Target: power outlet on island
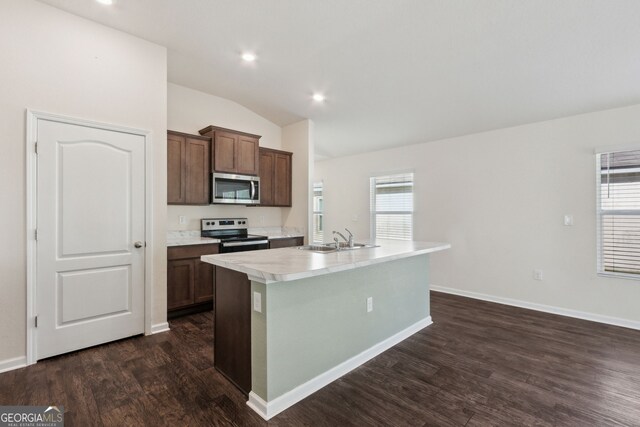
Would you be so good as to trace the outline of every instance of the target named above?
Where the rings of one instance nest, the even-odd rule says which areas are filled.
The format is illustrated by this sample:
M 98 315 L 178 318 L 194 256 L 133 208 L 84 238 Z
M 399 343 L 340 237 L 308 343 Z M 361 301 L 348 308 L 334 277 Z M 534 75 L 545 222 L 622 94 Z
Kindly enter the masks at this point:
M 543 275 L 543 271 L 538 269 L 534 269 L 533 272 L 533 276 L 534 280 L 542 281 L 544 276 Z
M 261 293 L 259 292 L 254 292 L 253 295 L 253 307 L 254 311 L 261 313 L 262 312 Z
M 368 297 L 366 301 L 367 301 L 367 312 L 372 312 L 373 310 L 373 299 L 372 297 Z

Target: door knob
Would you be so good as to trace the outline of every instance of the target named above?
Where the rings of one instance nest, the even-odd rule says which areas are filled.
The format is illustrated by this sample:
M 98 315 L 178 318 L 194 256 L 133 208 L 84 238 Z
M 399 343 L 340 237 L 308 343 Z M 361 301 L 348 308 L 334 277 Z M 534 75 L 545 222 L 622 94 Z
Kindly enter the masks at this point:
M 141 248 L 143 246 L 142 242 L 138 241 L 134 243 L 135 248 Z

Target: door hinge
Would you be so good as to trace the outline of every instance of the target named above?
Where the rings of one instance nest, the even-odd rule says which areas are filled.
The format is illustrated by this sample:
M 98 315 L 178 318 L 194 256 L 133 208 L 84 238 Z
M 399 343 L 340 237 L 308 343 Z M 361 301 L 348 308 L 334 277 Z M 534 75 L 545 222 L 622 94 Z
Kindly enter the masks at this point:
M 34 149 L 36 154 L 38 154 L 38 145 L 37 140 L 34 145 Z
M 36 314 L 35 319 L 35 326 L 37 329 L 38 325 L 38 317 Z
M 38 236 L 37 229 L 35 229 L 34 232 L 34 238 L 36 242 L 38 240 Z

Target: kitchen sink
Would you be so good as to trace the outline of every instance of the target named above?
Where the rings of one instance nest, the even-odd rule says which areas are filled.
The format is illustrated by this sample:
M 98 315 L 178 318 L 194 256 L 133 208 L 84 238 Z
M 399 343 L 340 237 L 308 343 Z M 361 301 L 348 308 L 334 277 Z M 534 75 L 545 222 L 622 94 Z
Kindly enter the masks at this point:
M 359 243 L 355 243 L 354 242 L 353 247 L 349 247 L 349 246 L 348 242 L 340 242 L 339 245 L 341 249 L 341 250 L 346 249 L 353 250 L 351 249 L 369 248 L 378 247 L 378 245 L 367 244 Z
M 301 250 L 305 250 L 320 253 L 328 253 L 337 252 L 335 244 L 324 244 L 320 245 L 312 245 L 298 246 L 297 249 Z M 341 242 L 339 248 L 340 246 L 340 251 L 345 251 L 358 249 L 379 247 L 377 245 L 358 243 L 354 243 L 353 247 L 349 247 L 348 242 Z
M 305 250 L 309 251 L 323 253 L 333 252 L 337 251 L 335 245 L 331 246 L 327 245 L 305 245 L 303 246 L 298 246 L 297 249 L 301 250 Z

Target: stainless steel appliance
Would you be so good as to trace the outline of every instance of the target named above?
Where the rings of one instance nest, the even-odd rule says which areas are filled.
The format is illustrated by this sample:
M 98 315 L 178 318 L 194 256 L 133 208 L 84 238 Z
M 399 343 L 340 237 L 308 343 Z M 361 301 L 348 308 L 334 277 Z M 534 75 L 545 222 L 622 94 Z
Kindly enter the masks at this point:
M 260 203 L 260 178 L 256 176 L 217 173 L 212 173 L 212 203 L 217 204 L 241 204 L 248 205 Z
M 206 219 L 201 219 L 201 237 L 213 237 L 221 240 L 219 253 L 225 253 L 256 250 L 269 248 L 269 244 L 268 237 L 264 236 L 248 234 L 248 223 L 247 218 L 210 218 Z

